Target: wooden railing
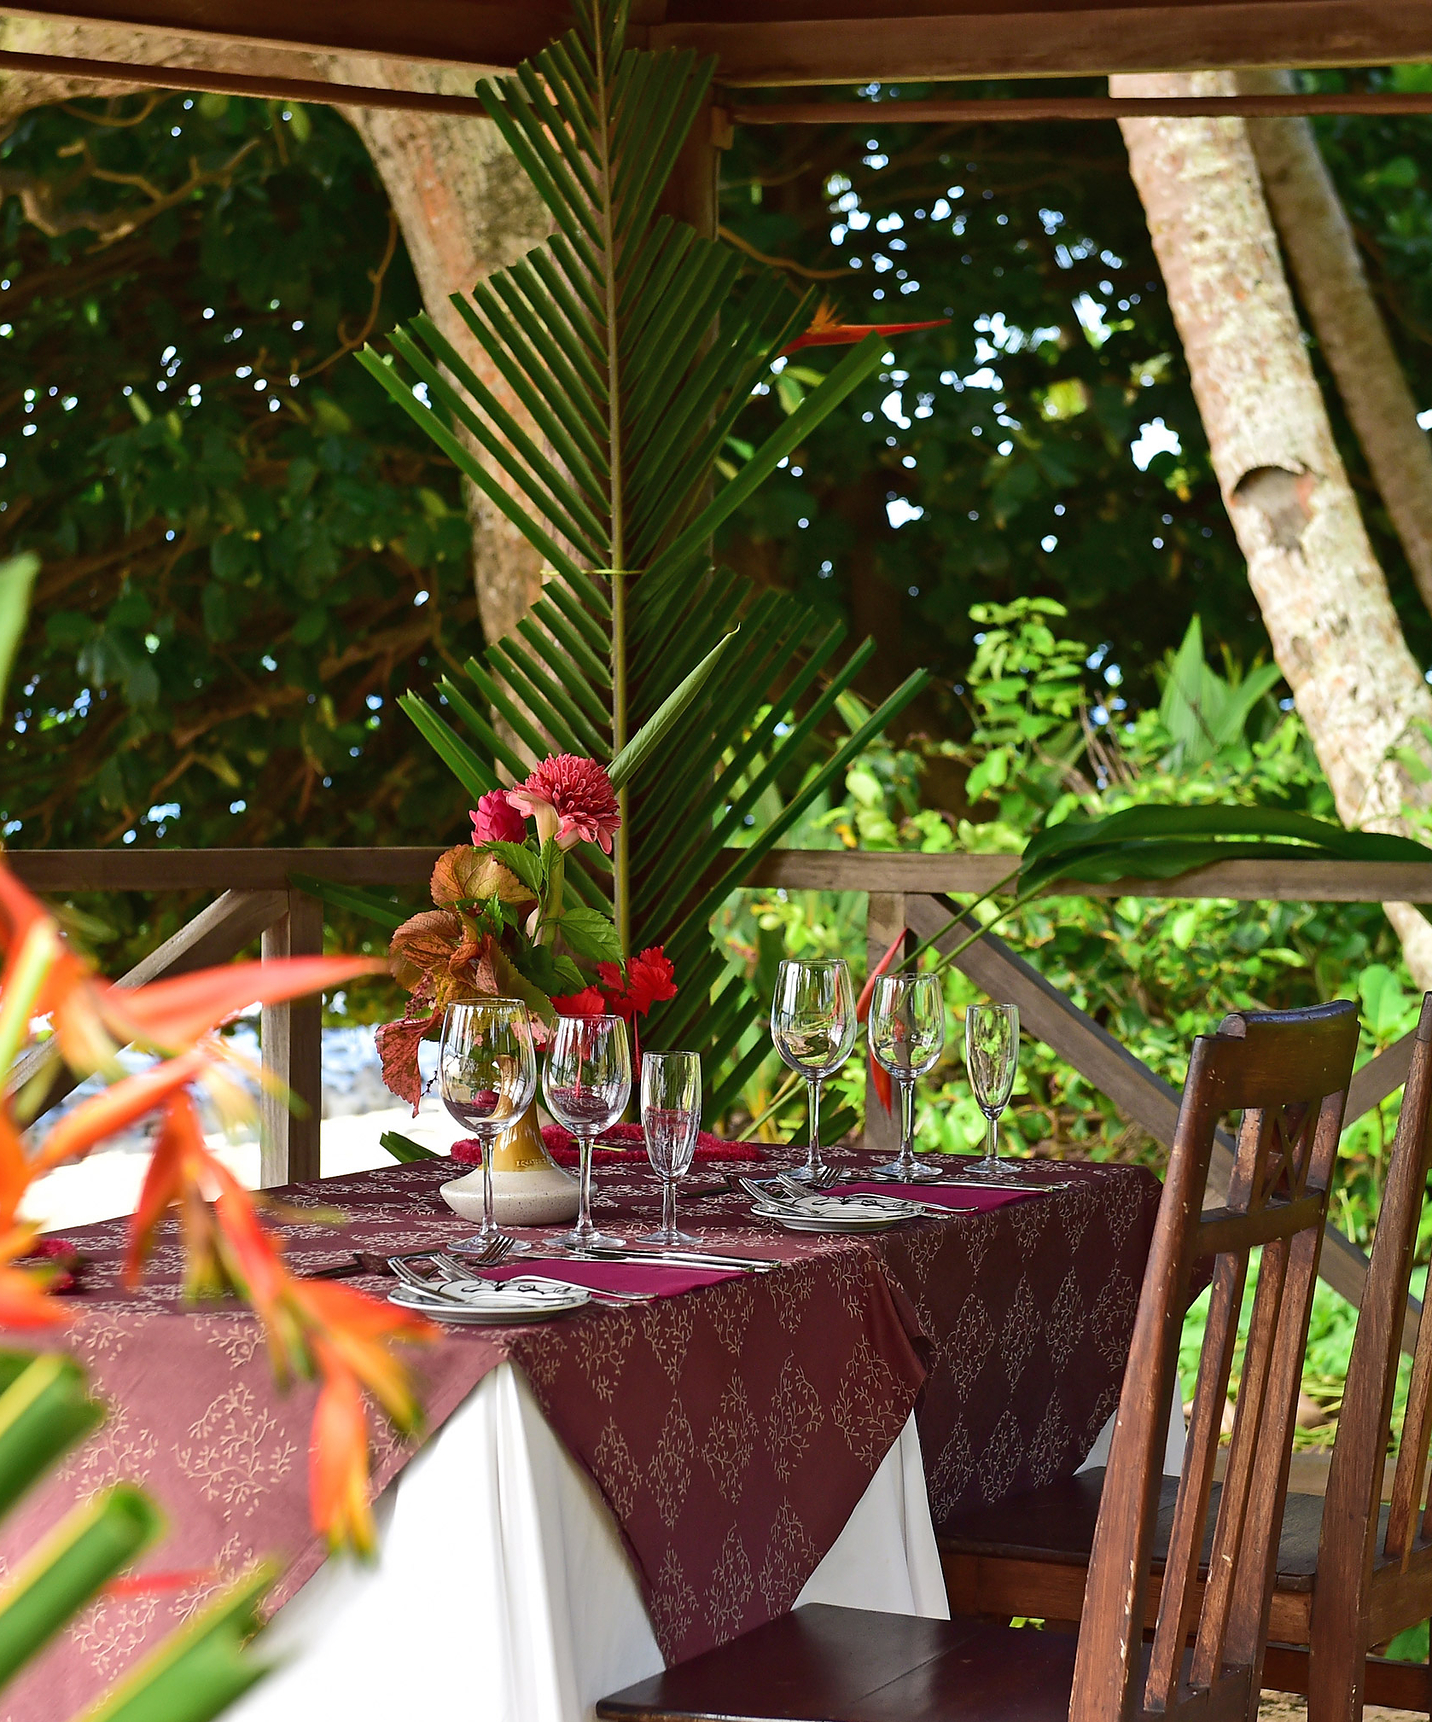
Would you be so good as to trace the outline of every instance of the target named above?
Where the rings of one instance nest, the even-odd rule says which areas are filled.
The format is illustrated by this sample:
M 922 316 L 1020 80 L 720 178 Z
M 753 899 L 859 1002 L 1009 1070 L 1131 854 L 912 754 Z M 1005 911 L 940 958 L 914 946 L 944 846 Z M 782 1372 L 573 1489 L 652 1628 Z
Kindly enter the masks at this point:
M 217 898 L 119 981 L 131 986 L 231 958 L 259 938 L 264 960 L 322 951 L 323 905 L 291 884 L 292 874 L 358 886 L 419 886 L 427 881 L 441 848 L 14 851 L 6 859 L 23 882 L 40 893 L 107 891 L 213 891 Z M 913 940 L 937 934 L 957 906 L 948 899 L 994 890 L 1012 869 L 1013 858 L 999 855 L 776 851 L 756 866 L 745 888 L 868 892 L 867 947 L 874 962 L 904 928 Z M 1180 1096 L 996 935 L 989 932 L 953 959 L 986 992 L 1019 1006 L 1022 1023 L 1166 1148 L 1171 1144 Z M 1098 897 L 1432 903 L 1432 863 L 1348 863 L 1294 860 L 1221 862 L 1172 879 L 1056 887 L 1056 894 Z M 265 1185 L 318 1177 L 321 1106 L 321 1000 L 265 1008 L 261 1024 L 264 1063 L 304 1104 L 296 1114 L 275 1101 L 264 1101 L 260 1181 Z M 1411 1053 L 1410 1034 L 1359 1069 L 1349 1090 L 1349 1125 L 1403 1083 Z M 1322 1255 L 1321 1276 L 1355 1305 L 1359 1305 L 1368 1262 L 1355 1244 L 1329 1225 Z M 1216 1149 L 1209 1199 L 1220 1200 L 1232 1165 L 1233 1143 L 1225 1134 Z M 867 1142 L 890 1146 L 895 1125 L 882 1108 L 867 1106 Z M 8 1086 L 28 1080 L 56 1056 L 45 1047 L 22 1062 Z M 54 1105 L 73 1085 L 57 1064 L 46 1105 Z M 966 921 L 936 941 L 947 952 L 975 929 Z M 1410 1307 L 1403 1345 L 1411 1350 L 1419 1310 Z M 728 851 L 713 876 L 736 857 Z

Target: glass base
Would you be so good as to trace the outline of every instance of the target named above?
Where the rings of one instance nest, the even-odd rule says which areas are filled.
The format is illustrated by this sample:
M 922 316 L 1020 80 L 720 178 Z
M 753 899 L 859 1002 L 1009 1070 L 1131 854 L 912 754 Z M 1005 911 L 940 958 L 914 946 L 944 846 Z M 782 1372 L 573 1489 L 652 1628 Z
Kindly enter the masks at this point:
M 909 1169 L 898 1159 L 878 1167 L 863 1175 L 869 1178 L 911 1183 L 934 1182 L 947 1176 L 947 1169 L 915 1158 Z
M 966 1177 L 986 1178 L 1006 1182 L 1015 1182 L 1022 1165 L 1020 1161 L 1001 1158 L 992 1161 L 982 1158 L 968 1160 L 961 1168 L 961 1176 Z
M 595 1230 L 585 1233 L 574 1230 L 552 1241 L 550 1247 L 562 1253 L 579 1256 L 601 1250 L 621 1250 L 627 1248 L 627 1239 Z
M 659 1227 L 644 1236 L 641 1241 L 645 1244 L 664 1248 L 681 1249 L 705 1249 L 703 1241 L 695 1236 L 676 1229 L 668 1229 Z
M 509 1247 L 506 1254 L 508 1258 L 529 1254 L 532 1247 L 529 1242 L 515 1238 L 499 1230 L 485 1237 L 478 1234 L 454 1241 L 446 1246 L 449 1251 L 461 1255 L 478 1255 L 490 1247 L 494 1241 L 500 1238 L 505 1240 Z
M 793 1167 L 780 1168 L 781 1176 L 800 1182 L 810 1181 L 813 1176 L 818 1179 L 825 1179 L 831 1170 L 822 1160 L 813 1171 L 803 1162 Z

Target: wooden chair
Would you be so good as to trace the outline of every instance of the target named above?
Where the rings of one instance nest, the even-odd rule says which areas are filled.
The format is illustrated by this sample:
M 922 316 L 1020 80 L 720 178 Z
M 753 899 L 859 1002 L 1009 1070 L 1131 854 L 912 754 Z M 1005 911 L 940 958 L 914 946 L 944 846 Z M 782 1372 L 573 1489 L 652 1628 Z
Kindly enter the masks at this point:
M 1432 1099 L 1432 994 L 1426 995 L 1420 1015 L 1338 1425 L 1326 1495 L 1289 1493 L 1282 1524 L 1270 1617 L 1266 1684 L 1309 1696 L 1309 1722 L 1347 1722 L 1367 1702 L 1432 1711 L 1428 1665 L 1369 1659 L 1368 1651 L 1432 1615 L 1432 1524 L 1419 1516 L 1432 1427 L 1432 1316 L 1422 1318 L 1390 1505 L 1379 1509 L 1400 1351 L 1429 1159 L 1429 1103 Z M 969 1511 L 945 1528 L 939 1540 L 952 1607 L 987 1613 L 1078 1620 L 1105 1472 L 1093 1470 L 996 1506 Z M 1164 1479 L 1155 1547 L 1155 1572 L 1167 1547 L 1176 1482 Z
M 1342 1003 L 1301 1012 L 1235 1015 L 1195 1042 L 1138 1312 L 1088 1571 L 1087 1602 L 1078 1636 L 1014 1629 L 967 1617 L 944 1622 L 809 1605 L 598 1703 L 603 1722 L 1072 1722 L 1224 1722 L 1256 1716 L 1277 1540 L 1287 1479 L 1302 1359 L 1332 1174 L 1357 1036 L 1356 1008 Z M 1142 1642 L 1159 1508 L 1165 1413 L 1173 1392 L 1182 1319 L 1196 1262 L 1213 1257 L 1211 1305 L 1151 1643 Z M 1251 1248 L 1262 1246 L 1226 1476 L 1214 1502 L 1213 1470 Z M 1200 1211 L 1215 1129 L 1223 1113 L 1243 1112 L 1226 1208 Z M 1200 1584 L 1200 1555 L 1212 1507 L 1212 1581 Z

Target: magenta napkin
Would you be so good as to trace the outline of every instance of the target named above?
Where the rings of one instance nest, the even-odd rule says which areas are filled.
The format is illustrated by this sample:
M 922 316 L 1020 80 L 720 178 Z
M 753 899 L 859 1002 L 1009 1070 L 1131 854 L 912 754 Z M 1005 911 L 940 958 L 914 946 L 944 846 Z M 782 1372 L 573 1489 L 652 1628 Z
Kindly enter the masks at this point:
M 969 1185 L 954 1187 L 922 1183 L 859 1182 L 841 1182 L 838 1193 L 842 1195 L 853 1194 L 888 1195 L 966 1211 L 988 1212 L 1045 1192 L 1035 1185 L 1026 1191 L 985 1190 Z
M 553 1260 L 544 1258 L 485 1270 L 480 1277 L 493 1280 L 504 1280 L 532 1275 L 598 1290 L 671 1296 L 716 1283 L 740 1271 L 667 1266 L 648 1267 L 645 1263 Z

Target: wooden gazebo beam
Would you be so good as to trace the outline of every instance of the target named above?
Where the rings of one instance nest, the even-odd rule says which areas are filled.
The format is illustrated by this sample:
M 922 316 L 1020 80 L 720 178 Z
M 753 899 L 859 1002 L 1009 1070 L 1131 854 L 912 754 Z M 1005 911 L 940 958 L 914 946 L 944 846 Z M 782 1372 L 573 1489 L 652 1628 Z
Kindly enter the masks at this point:
M 1071 75 L 1270 66 L 1338 67 L 1432 59 L 1432 0 L 1209 0 L 1093 6 L 1056 0 L 1030 5 L 1019 0 L 635 0 L 633 36 L 639 45 L 686 47 L 717 55 L 721 82 L 745 87 Z M 63 0 L 37 4 L 3 7 L 8 15 L 134 30 L 134 60 L 146 60 L 144 34 L 180 35 L 213 45 L 218 66 L 226 44 L 473 67 L 510 67 L 566 29 L 570 15 L 562 0 L 411 0 L 405 7 L 379 0 Z

